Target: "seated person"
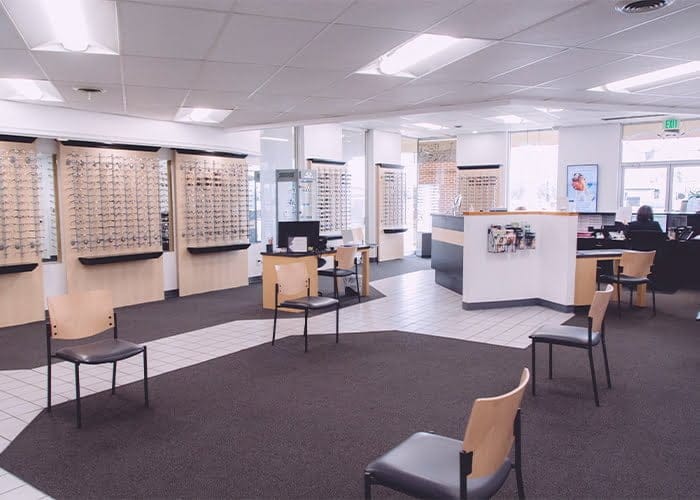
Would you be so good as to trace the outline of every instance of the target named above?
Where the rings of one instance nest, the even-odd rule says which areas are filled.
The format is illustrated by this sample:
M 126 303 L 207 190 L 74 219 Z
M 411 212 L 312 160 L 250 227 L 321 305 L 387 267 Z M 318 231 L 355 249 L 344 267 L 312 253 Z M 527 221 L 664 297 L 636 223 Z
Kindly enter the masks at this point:
M 637 216 L 637 220 L 629 223 L 627 227 L 627 233 L 635 231 L 654 231 L 663 232 L 658 222 L 653 220 L 653 211 L 651 207 L 647 205 L 643 205 L 638 209 Z

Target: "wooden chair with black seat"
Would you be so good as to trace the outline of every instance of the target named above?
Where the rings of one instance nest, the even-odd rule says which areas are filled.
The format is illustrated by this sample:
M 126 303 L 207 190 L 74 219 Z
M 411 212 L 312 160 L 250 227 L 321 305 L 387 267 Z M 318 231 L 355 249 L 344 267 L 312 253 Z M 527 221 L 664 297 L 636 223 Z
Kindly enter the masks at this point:
M 334 265 L 332 269 L 320 269 L 318 272 L 319 276 L 325 276 L 332 277 L 334 286 L 334 297 L 339 300 L 338 279 L 349 277 L 354 275 L 356 283 L 357 289 L 358 302 L 361 302 L 361 292 L 359 284 L 359 278 L 357 254 L 357 246 L 342 246 L 337 248 L 334 260 Z
M 47 374 L 48 378 L 47 391 L 47 410 L 51 412 L 52 357 L 73 363 L 75 368 L 76 411 L 77 427 L 81 427 L 81 409 L 79 369 L 81 364 L 94 365 L 112 363 L 112 394 L 115 394 L 117 362 L 143 353 L 145 407 L 149 406 L 148 392 L 147 347 L 119 339 L 116 313 L 113 309 L 112 296 L 108 290 L 97 290 L 52 297 L 48 298 L 49 319 L 46 325 L 47 349 Z M 51 340 L 77 340 L 95 336 L 112 329 L 113 337 L 89 343 L 64 347 L 52 352 Z
M 515 470 L 519 498 L 524 498 L 524 490 L 521 465 L 521 429 L 520 406 L 525 389 L 530 377 L 529 371 L 526 367 L 522 372 L 518 386 L 510 392 L 496 397 L 475 399 L 463 441 L 425 432 L 418 432 L 367 466 L 364 474 L 365 498 L 370 500 L 372 485 L 381 485 L 412 496 L 422 498 L 489 498 L 500 490 L 511 470 Z M 514 458 L 510 459 L 510 453 L 515 443 Z
M 310 310 L 321 310 L 336 307 L 336 344 L 339 337 L 339 315 L 340 305 L 338 299 L 328 297 L 310 296 L 310 280 L 306 265 L 302 261 L 289 264 L 275 265 L 277 280 L 275 284 L 275 302 L 272 345 L 275 343 L 278 308 L 284 308 L 300 310 L 304 310 L 304 351 L 308 352 L 308 315 Z
M 535 333 L 529 336 L 532 340 L 531 348 L 532 358 L 532 395 L 536 394 L 536 344 L 544 343 L 549 345 L 549 379 L 552 379 L 553 367 L 553 345 L 559 345 L 578 348 L 587 349 L 592 380 L 594 396 L 596 406 L 600 406 L 599 401 L 593 356 L 593 347 L 597 345 L 602 344 L 608 388 L 612 388 L 605 339 L 605 316 L 613 291 L 613 286 L 608 284 L 604 291 L 596 291 L 588 313 L 588 327 L 583 327 L 560 325 L 544 325 Z
M 652 307 L 653 315 L 656 315 L 656 308 L 655 291 L 652 272 L 656 251 L 645 251 L 627 250 L 622 252 L 616 274 L 609 275 L 607 274 L 601 275 L 598 279 L 599 283 L 610 284 L 615 285 L 617 289 L 617 299 L 618 317 L 621 317 L 621 287 L 628 287 L 630 290 L 630 307 L 632 307 L 634 290 L 639 286 L 644 285 L 652 292 Z

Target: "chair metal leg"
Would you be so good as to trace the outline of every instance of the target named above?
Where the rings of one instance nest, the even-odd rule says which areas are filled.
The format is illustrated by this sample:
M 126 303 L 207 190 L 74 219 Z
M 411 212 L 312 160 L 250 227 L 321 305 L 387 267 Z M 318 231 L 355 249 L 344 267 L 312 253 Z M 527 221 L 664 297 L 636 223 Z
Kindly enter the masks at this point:
M 371 475 L 369 472 L 365 472 L 364 475 L 364 496 L 365 500 L 371 500 L 371 488 L 372 482 Z
M 610 390 L 612 387 L 611 382 L 611 378 L 609 369 L 607 353 L 606 345 L 605 341 L 605 337 L 606 336 L 602 335 L 601 340 L 604 359 L 605 368 L 608 387 Z
M 338 303 L 336 307 L 336 343 L 338 343 L 339 339 L 339 318 L 340 304 Z
M 338 280 L 338 277 L 334 274 L 333 278 L 334 286 L 334 296 L 336 300 L 339 300 Z
M 553 377 L 553 344 L 549 343 L 549 379 L 551 380 Z
M 652 295 L 652 304 L 653 316 L 656 316 L 656 306 L 655 291 L 653 287 L 652 286 L 648 287 L 650 288 Z
M 633 307 L 633 295 L 635 287 L 633 286 L 631 287 L 630 288 L 630 293 L 629 306 L 631 310 Z
M 621 318 L 621 286 L 618 282 L 616 289 L 617 287 L 617 301 L 618 317 Z
M 359 275 L 356 271 L 355 275 L 356 277 L 356 283 L 358 295 L 358 303 L 361 303 L 361 291 L 359 283 Z
M 309 310 L 305 308 L 305 313 L 304 334 L 304 340 L 305 348 L 304 352 L 308 352 L 308 316 Z
M 596 406 L 600 406 L 599 402 L 596 378 L 593 357 L 592 349 L 590 346 L 588 349 L 589 362 L 591 371 L 591 373 L 594 395 Z
M 535 384 L 536 376 L 536 351 L 535 347 L 537 343 L 533 340 L 531 344 L 531 349 L 532 361 L 531 365 L 532 373 L 532 381 L 531 385 L 532 391 L 532 395 L 535 396 L 536 392 Z
M 113 362 L 112 379 L 112 388 L 111 392 L 113 396 L 115 394 L 116 378 L 117 361 Z
M 81 415 L 80 392 L 79 368 L 79 363 L 75 363 L 75 378 L 76 400 L 76 410 L 77 424 L 77 428 L 81 428 Z
M 274 314 L 273 327 L 273 331 L 272 344 L 274 347 L 276 333 L 277 315 L 278 310 L 277 305 L 275 305 Z
M 147 357 L 147 348 L 148 347 L 144 346 L 143 355 L 144 379 L 144 391 L 145 405 L 148 409 L 149 405 L 148 382 L 148 378 Z
M 49 413 L 52 411 L 52 365 L 50 356 L 49 354 L 47 369 L 47 409 Z

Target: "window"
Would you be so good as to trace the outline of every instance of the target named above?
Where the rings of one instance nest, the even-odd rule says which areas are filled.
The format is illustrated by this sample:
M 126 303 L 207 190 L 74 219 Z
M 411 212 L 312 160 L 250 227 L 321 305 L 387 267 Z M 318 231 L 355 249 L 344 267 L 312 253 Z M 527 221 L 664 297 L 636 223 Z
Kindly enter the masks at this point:
M 508 209 L 551 210 L 556 209 L 557 191 L 558 132 L 550 130 L 518 132 L 510 134 L 510 159 L 508 173 Z
M 635 209 L 643 205 L 649 205 L 656 211 L 662 211 L 666 209 L 666 202 L 668 167 L 644 167 L 640 168 L 630 167 L 624 167 L 623 172 L 623 206 L 629 206 Z
M 678 211 L 695 211 L 700 210 L 700 163 L 692 166 L 674 166 L 672 169 L 671 209 Z
M 365 144 L 365 137 L 366 133 L 364 129 L 342 129 L 343 151 L 343 161 L 347 163 L 351 176 L 351 216 L 350 221 L 351 227 L 365 227 L 366 222 L 365 211 L 366 173 Z
M 259 170 L 260 185 L 259 190 L 260 210 L 256 214 L 259 218 L 259 222 L 256 222 L 256 227 L 260 227 L 260 231 L 257 236 L 267 242 L 269 238 L 274 238 L 276 234 L 276 169 L 295 169 L 295 143 L 293 127 L 285 127 L 281 128 L 261 130 L 261 152 Z M 256 166 L 252 166 L 252 170 L 256 171 Z M 252 165 L 253 159 L 249 158 Z
M 404 235 L 404 250 L 405 255 L 414 254 L 416 246 L 416 203 L 415 196 L 417 188 L 418 178 L 418 168 L 417 164 L 418 148 L 418 140 L 412 138 L 402 137 L 402 141 L 401 164 L 406 168 L 406 184 L 405 221 L 413 221 L 408 226 L 408 230 Z

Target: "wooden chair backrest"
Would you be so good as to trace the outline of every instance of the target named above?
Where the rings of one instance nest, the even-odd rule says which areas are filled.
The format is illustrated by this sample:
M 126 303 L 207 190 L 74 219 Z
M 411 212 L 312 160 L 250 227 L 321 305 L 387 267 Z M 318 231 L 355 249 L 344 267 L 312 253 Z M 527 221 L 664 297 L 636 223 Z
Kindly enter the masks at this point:
M 93 336 L 114 327 L 114 315 L 112 297 L 110 290 L 95 290 L 52 297 L 48 297 L 48 306 L 51 337 L 56 339 L 73 340 Z
M 356 243 L 360 243 L 364 241 L 364 230 L 362 227 L 352 228 L 353 242 Z
M 621 256 L 620 265 L 623 269 L 622 272 L 625 276 L 636 277 L 645 277 L 649 275 L 655 258 L 656 251 L 633 251 L 623 251 Z
M 519 385 L 510 392 L 496 397 L 476 399 L 472 408 L 463 443 L 463 449 L 468 452 L 473 452 L 471 478 L 476 478 L 491 475 L 501 466 L 511 450 L 514 439 L 514 424 L 517 412 L 520 406 L 525 389 L 530 378 L 529 370 L 524 368 L 521 375 Z
M 341 246 L 336 249 L 336 254 L 335 258 L 338 264 L 337 267 L 340 269 L 352 270 L 354 268 L 356 253 L 357 255 L 357 246 Z
M 277 277 L 277 284 L 279 288 L 279 293 L 280 297 L 291 298 L 296 298 L 307 295 L 308 278 L 309 278 L 306 264 L 302 262 L 296 262 L 288 264 L 281 264 L 275 265 L 275 269 Z
M 605 315 L 614 290 L 612 285 L 608 284 L 605 290 L 595 292 L 591 305 L 589 309 L 588 316 L 592 320 L 591 327 L 592 332 L 600 332 L 601 330 Z

